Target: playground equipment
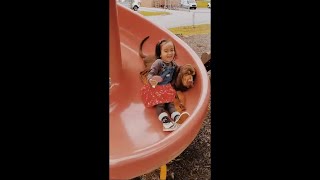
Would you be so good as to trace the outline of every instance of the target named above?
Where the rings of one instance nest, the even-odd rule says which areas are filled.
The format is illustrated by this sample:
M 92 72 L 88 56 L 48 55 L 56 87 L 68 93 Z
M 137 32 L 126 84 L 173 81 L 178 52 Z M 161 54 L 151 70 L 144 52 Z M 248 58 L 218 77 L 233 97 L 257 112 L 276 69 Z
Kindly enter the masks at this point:
M 117 4 L 115 0 L 109 0 L 110 23 L 109 30 L 110 42 L 109 46 L 110 50 L 110 78 L 111 82 L 110 91 L 109 113 L 110 119 L 110 150 L 109 159 L 110 179 L 130 179 L 150 172 L 160 167 L 164 171 L 166 170 L 165 165 L 183 152 L 194 139 L 199 131 L 207 111 L 209 101 L 210 91 L 209 81 L 206 70 L 202 62 L 195 52 L 179 38 L 166 29 L 158 26 L 144 18 L 143 16 L 121 5 Z M 187 110 L 191 115 L 178 129 L 172 132 L 166 132 L 162 131 L 162 124 L 157 118 L 154 108 L 145 108 L 140 97 L 140 89 L 143 85 L 139 77 L 139 73 L 144 69 L 143 63 L 138 54 L 139 46 L 142 39 L 147 36 L 151 36 L 144 46 L 144 53 L 149 54 L 154 53 L 155 44 L 160 40 L 164 38 L 172 40 L 175 45 L 178 56 L 176 61 L 178 65 L 187 64 L 191 64 L 195 67 L 197 74 L 194 87 L 185 92 Z M 165 177 L 165 173 L 161 173 L 162 179 Z

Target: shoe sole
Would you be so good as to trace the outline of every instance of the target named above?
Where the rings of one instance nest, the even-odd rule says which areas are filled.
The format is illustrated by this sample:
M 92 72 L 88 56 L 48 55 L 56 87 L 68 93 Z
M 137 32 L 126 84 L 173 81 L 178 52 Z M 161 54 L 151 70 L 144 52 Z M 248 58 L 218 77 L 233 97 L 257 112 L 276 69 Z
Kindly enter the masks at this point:
M 174 127 L 167 129 L 163 129 L 163 131 L 168 132 L 169 131 L 173 131 L 177 129 L 178 127 L 175 123 Z

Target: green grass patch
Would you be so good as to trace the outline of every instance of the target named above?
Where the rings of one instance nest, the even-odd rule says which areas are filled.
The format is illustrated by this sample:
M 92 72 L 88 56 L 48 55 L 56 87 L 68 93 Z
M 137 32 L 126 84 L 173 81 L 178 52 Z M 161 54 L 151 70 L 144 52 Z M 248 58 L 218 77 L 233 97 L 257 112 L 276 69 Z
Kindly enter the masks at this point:
M 172 28 L 169 28 L 170 31 L 175 34 L 185 35 L 189 36 L 191 35 L 204 34 L 208 34 L 212 31 L 211 30 L 210 24 L 200 24 L 202 25 L 188 26 L 184 26 Z
M 168 15 L 171 13 L 167 12 L 163 12 L 159 11 L 154 12 L 146 11 L 138 11 L 141 15 L 146 16 L 155 16 L 164 15 Z
M 208 7 L 208 2 L 206 1 L 197 1 L 197 7 L 200 8 L 208 8 L 207 5 Z

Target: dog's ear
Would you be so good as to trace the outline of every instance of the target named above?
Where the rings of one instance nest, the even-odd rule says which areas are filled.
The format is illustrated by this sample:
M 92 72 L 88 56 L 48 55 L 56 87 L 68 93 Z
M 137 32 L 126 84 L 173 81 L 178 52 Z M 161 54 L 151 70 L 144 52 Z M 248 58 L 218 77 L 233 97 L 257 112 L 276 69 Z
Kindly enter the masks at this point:
M 196 73 L 196 71 L 194 67 L 190 65 L 190 69 L 191 73 L 190 75 L 192 75 L 193 79 L 193 81 L 195 81 Z
M 196 71 L 193 67 L 192 72 L 191 76 L 192 74 L 193 76 L 196 75 Z
M 176 81 L 175 85 L 176 89 L 183 92 L 184 91 L 188 90 L 188 88 L 183 85 L 183 76 L 187 74 L 188 73 L 188 69 L 184 66 L 180 66 L 179 69 L 176 79 Z
M 197 73 L 196 74 L 196 69 L 191 65 L 190 64 L 191 74 L 193 77 L 194 78 L 195 78 Z
M 196 74 L 196 69 L 190 64 L 185 65 L 187 66 L 190 72 L 190 75 L 192 75 L 195 82 Z
M 191 75 L 195 75 L 195 71 L 194 67 L 190 64 L 187 64 L 183 67 L 186 68 L 188 70 L 188 74 Z
M 192 69 L 194 70 L 193 73 L 192 77 L 193 75 L 193 80 L 195 83 L 197 72 L 196 74 L 196 69 Z

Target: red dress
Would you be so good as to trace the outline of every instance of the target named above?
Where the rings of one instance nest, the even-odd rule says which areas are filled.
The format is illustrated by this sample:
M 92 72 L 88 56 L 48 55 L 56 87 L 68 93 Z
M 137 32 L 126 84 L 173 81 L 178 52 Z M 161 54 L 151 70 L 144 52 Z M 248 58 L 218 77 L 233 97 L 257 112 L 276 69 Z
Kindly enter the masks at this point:
M 144 85 L 140 91 L 143 103 L 144 103 L 146 107 L 151 107 L 158 104 L 173 102 L 175 98 L 176 94 L 176 93 L 175 89 L 170 85 L 172 84 L 161 85 L 157 85 L 154 89 L 151 85 L 147 84 L 149 85 Z

